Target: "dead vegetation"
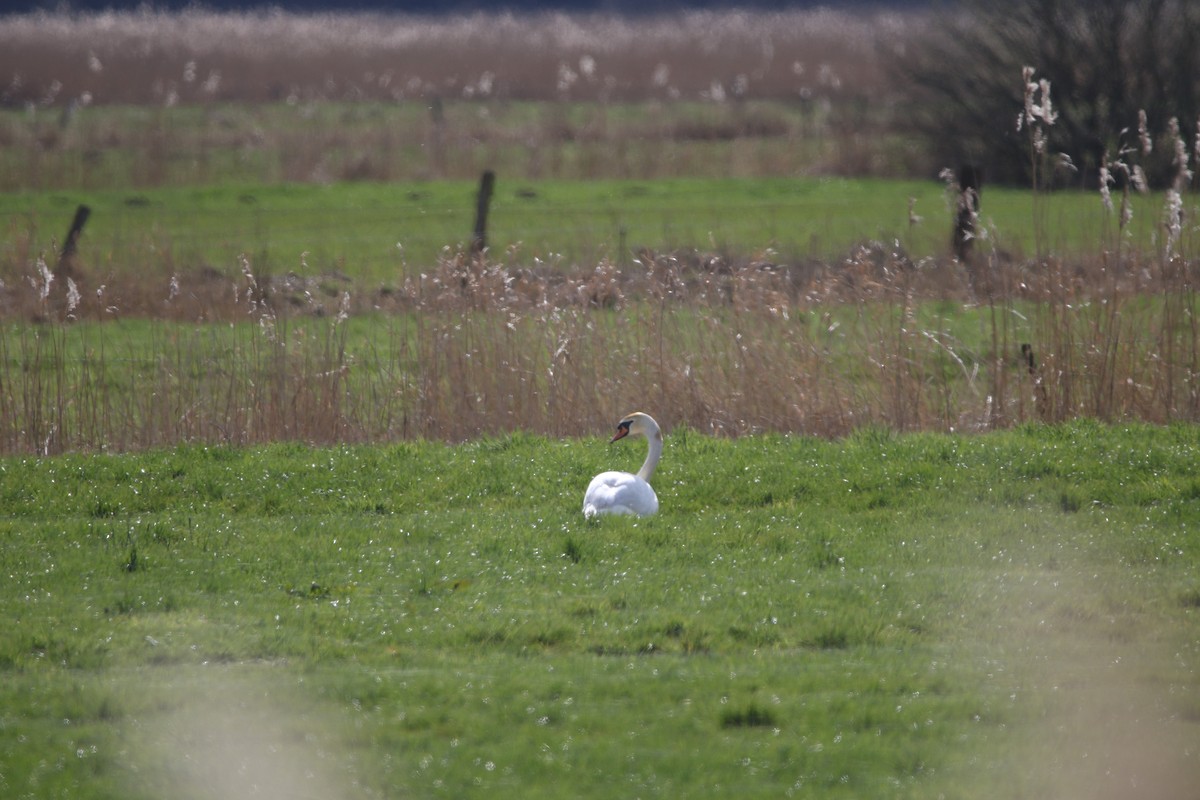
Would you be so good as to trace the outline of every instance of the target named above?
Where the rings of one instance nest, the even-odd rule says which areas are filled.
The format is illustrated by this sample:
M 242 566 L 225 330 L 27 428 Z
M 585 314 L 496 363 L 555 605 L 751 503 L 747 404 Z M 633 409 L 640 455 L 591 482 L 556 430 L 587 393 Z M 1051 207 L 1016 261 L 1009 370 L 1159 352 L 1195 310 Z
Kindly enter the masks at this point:
M 580 273 L 524 267 L 457 252 L 393 290 L 332 289 L 319 278 L 257 276 L 249 260 L 237 280 L 213 274 L 181 275 L 164 285 L 129 283 L 86 292 L 44 281 L 50 272 L 4 283 L 5 324 L 0 330 L 0 451 L 9 452 L 142 448 L 188 442 L 251 444 L 282 440 L 328 443 L 434 438 L 456 440 L 523 430 L 557 436 L 595 433 L 618 408 L 653 407 L 665 423 L 727 436 L 774 430 L 835 437 L 871 424 L 897 430 L 971 431 L 1084 416 L 1106 420 L 1193 421 L 1200 419 L 1200 332 L 1195 325 L 1194 266 L 1183 258 L 1010 262 L 984 256 L 982 284 L 954 258 L 913 260 L 895 246 L 865 242 L 836 263 L 777 264 L 768 257 L 736 259 L 705 252 L 643 253 L 625 268 L 604 260 Z

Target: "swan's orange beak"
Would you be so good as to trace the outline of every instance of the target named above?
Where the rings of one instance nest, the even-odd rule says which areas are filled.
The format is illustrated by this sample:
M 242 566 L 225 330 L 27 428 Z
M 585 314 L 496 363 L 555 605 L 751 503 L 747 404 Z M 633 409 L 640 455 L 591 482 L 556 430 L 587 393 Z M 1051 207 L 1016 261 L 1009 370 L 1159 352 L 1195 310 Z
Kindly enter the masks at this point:
M 610 441 L 610 444 L 628 435 L 629 434 L 630 424 L 629 422 L 623 422 L 619 424 L 616 432 Z

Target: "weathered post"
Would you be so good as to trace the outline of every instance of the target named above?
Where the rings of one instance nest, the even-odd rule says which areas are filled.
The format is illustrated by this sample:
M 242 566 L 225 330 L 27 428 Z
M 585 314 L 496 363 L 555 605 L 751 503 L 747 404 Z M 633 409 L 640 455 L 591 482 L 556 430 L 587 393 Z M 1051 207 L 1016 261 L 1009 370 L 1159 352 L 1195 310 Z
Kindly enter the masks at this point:
M 477 199 L 475 225 L 471 248 L 472 255 L 479 255 L 487 248 L 487 237 L 486 230 L 488 213 L 494 186 L 495 176 L 494 171 L 487 170 L 482 173 Z
M 958 189 L 959 193 L 952 241 L 954 253 L 959 260 L 966 263 L 971 255 L 974 240 L 977 234 L 976 226 L 980 205 L 980 197 L 982 181 L 982 169 L 970 164 L 960 166 L 958 177 Z
M 72 271 L 71 267 L 76 250 L 79 237 L 91 213 L 90 207 L 81 204 L 77 208 L 71 225 L 63 244 L 54 272 L 56 278 L 60 279 L 70 276 Z

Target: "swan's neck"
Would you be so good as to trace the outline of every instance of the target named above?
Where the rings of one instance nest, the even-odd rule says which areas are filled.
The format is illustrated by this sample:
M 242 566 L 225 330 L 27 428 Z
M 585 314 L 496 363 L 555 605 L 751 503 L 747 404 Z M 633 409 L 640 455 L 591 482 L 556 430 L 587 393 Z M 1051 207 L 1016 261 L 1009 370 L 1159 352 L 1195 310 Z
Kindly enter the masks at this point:
M 649 483 L 661 456 L 663 445 L 662 432 L 655 430 L 648 438 L 649 447 L 647 456 L 640 470 L 638 472 L 636 476 Z

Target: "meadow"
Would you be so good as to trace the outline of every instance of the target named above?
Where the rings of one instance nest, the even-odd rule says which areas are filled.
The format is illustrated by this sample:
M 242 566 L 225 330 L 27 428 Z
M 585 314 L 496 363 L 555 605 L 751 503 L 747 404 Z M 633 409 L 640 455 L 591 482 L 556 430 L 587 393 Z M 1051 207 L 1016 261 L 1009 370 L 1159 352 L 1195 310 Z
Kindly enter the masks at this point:
M 1077 424 L 966 436 L 861 431 L 839 442 L 773 435 L 721 440 L 682 427 L 671 432 L 656 483 L 664 511 L 653 519 L 584 521 L 578 504 L 591 473 L 640 461 L 640 445 L 516 434 L 459 445 L 179 447 L 133 454 L 2 459 L 3 590 L 0 779 L 8 797 L 242 797 L 632 796 L 1013 797 L 1060 795 L 1173 797 L 1195 784 L 1200 707 L 1196 671 L 1197 430 L 1193 428 Z
M 550 254 L 525 258 L 523 243 L 479 258 L 460 246 L 444 247 L 431 264 L 409 263 L 386 230 L 368 234 L 381 259 L 357 272 L 321 244 L 319 232 L 259 230 L 255 252 L 219 252 L 244 243 L 235 224 L 226 241 L 175 242 L 163 227 L 155 238 L 125 237 L 135 226 L 100 222 L 66 272 L 18 242 L 1 296 L 7 312 L 0 334 L 0 448 L 5 452 L 123 451 L 178 444 L 386 442 L 422 438 L 458 441 L 519 430 L 557 436 L 593 434 L 626 410 L 647 405 L 670 427 L 683 423 L 707 433 L 733 435 L 772 431 L 837 437 L 869 424 L 897 430 L 983 431 L 1031 421 L 1195 421 L 1200 408 L 1193 378 L 1199 341 L 1188 235 L 1168 257 L 1137 248 L 1132 227 L 1122 230 L 1099 209 L 1089 219 L 1114 248 L 1091 256 L 1014 258 L 1000 247 L 997 228 L 980 241 L 977 261 L 912 255 L 899 238 L 861 241 L 838 259 L 780 259 L 771 247 L 743 255 L 735 245 L 669 249 L 642 247 L 581 262 Z M 842 181 L 837 186 L 809 185 L 826 213 L 845 231 L 862 222 L 854 198 L 883 192 L 877 184 Z M 1054 207 L 1082 215 L 1095 197 L 1058 194 L 1048 201 L 1022 199 L 1030 221 L 1017 225 L 1035 251 L 1046 246 L 1038 223 Z M 750 238 L 775 223 L 748 203 L 740 220 L 695 209 L 676 219 L 717 222 Z M 627 208 L 634 230 L 649 231 L 677 217 L 648 201 L 640 218 Z M 85 265 L 104 258 L 105 242 L 145 267 L 131 270 L 118 257 L 99 275 Z M 224 210 L 207 219 L 198 204 L 190 224 L 219 232 Z M 1155 237 L 1153 198 L 1146 198 L 1140 229 Z M 349 247 L 354 236 L 347 225 L 330 248 Z M 806 194 L 792 185 L 779 185 L 800 203 Z M 225 272 L 208 263 L 235 259 Z M 671 187 L 658 187 L 648 194 L 665 198 Z M 312 240 L 316 253 L 294 251 Z
M 470 182 L 302 184 L 149 189 L 142 191 L 12 193 L 0 200 L 11 233 L 0 260 L 2 286 L 0 447 L 6 452 L 120 451 L 180 443 L 379 442 L 425 438 L 456 441 L 520 430 L 552 435 L 587 435 L 608 424 L 616 409 L 651 405 L 666 422 L 727 436 L 773 430 L 838 437 L 872 423 L 898 430 L 980 431 L 1029 421 L 1056 422 L 1078 417 L 1163 423 L 1194 420 L 1200 409 L 1192 378 L 1200 341 L 1195 327 L 1191 230 L 1163 224 L 1172 205 L 1162 196 L 1131 194 L 1120 216 L 1094 192 L 987 189 L 970 258 L 949 258 L 949 221 L 958 198 L 951 184 L 866 179 L 769 178 L 497 182 L 485 253 L 469 250 L 475 186 Z M 82 202 L 92 213 L 70 259 L 57 257 L 67 222 Z
M 243 254 L 264 276 L 292 272 L 306 277 L 340 274 L 358 289 L 395 286 L 436 266 L 441 256 L 470 246 L 478 181 L 438 181 L 417 183 L 261 184 L 143 190 L 26 192 L 0 195 L 0 218 L 7 232 L 0 259 L 8 285 L 18 284 L 39 255 L 54 260 L 79 203 L 92 212 L 78 246 L 78 260 L 89 283 L 117 287 L 147 279 L 157 282 L 164 296 L 169 278 L 207 272 L 237 278 Z M 945 256 L 949 249 L 953 199 L 942 182 L 836 178 L 682 178 L 655 180 L 511 181 L 498 174 L 488 217 L 489 259 L 504 267 L 552 268 L 567 275 L 579 274 L 606 258 L 626 268 L 643 251 L 666 253 L 696 251 L 734 263 L 758 257 L 781 264 L 834 263 L 857 247 L 879 243 L 915 261 Z M 1138 223 L 1118 238 L 1114 219 L 1105 213 L 1097 192 L 1058 192 L 1037 203 L 1028 190 L 998 186 L 986 192 L 981 217 L 989 227 L 987 247 L 1001 250 L 1012 261 L 1036 254 L 1035 219 L 1049 234 L 1054 252 L 1079 253 L 1105 245 L 1150 251 L 1159 230 L 1163 199 L 1139 196 L 1133 209 Z
M 1195 202 L 1185 158 L 1171 192 L 1079 192 L 1085 178 L 1047 169 L 1037 187 L 985 187 L 968 247 L 952 255 L 951 229 L 965 196 L 913 144 L 886 60 L 922 22 L 920 16 L 790 12 L 645 18 L 485 15 L 448 19 L 142 12 L 134 14 L 43 14 L 0 18 L 0 409 L 0 794 L 19 798 L 440 797 L 1181 797 L 1200 780 L 1196 549 L 1200 518 Z M 656 518 L 583 520 L 582 492 L 593 473 L 640 464 L 641 442 L 605 443 L 618 417 L 637 408 L 655 414 L 667 433 Z M 476 185 L 483 168 L 497 172 L 485 253 L 470 250 Z M 92 210 L 82 234 L 64 257 L 67 227 L 81 203 Z

